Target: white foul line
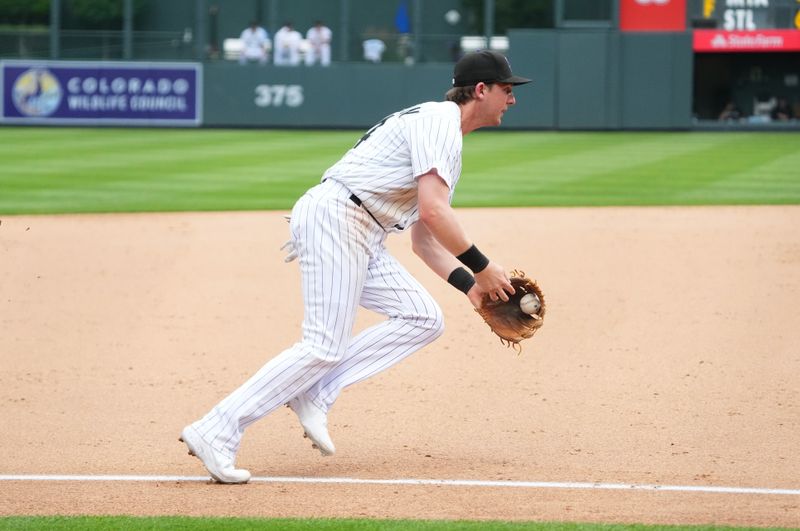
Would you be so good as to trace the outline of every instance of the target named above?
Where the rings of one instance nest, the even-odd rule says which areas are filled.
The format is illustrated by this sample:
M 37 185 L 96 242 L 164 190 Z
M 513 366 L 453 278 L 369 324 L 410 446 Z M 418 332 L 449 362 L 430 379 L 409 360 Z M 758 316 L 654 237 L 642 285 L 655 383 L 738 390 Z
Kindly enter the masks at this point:
M 547 489 L 621 490 L 642 491 L 696 492 L 705 493 L 732 494 L 780 495 L 800 496 L 800 489 L 785 489 L 744 487 L 638 484 L 625 484 L 594 482 L 551 482 L 517 481 L 452 480 L 444 479 L 369 479 L 334 477 L 251 477 L 250 483 L 296 483 L 319 484 L 359 484 L 384 485 L 438 486 Z M 209 482 L 211 477 L 204 476 L 135 475 L 0 475 L 0 481 L 49 481 L 104 482 Z

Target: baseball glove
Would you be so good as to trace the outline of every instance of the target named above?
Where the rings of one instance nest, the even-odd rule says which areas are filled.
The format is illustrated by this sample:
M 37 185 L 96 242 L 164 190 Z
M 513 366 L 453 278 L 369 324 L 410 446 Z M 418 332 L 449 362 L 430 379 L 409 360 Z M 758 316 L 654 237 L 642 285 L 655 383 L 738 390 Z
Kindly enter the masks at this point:
M 515 270 L 511 272 L 509 280 L 515 290 L 514 294 L 509 296 L 509 301 L 505 302 L 501 300 L 493 301 L 486 294 L 480 309 L 476 310 L 494 333 L 500 337 L 502 343 L 521 352 L 520 341 L 531 337 L 542 327 L 546 309 L 545 301 L 542 291 L 536 282 L 526 277 L 524 272 Z M 540 307 L 535 313 L 525 313 L 520 306 L 521 299 L 528 294 L 533 294 L 538 300 Z

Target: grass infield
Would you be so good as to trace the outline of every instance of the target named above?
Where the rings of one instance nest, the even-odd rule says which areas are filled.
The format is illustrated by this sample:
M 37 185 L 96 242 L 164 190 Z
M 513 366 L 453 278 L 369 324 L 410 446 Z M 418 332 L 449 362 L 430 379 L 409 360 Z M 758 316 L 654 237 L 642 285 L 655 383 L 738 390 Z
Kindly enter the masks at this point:
M 216 130 L 1 127 L 0 136 L 0 214 L 29 214 L 114 212 L 246 210 L 287 210 L 307 188 L 319 181 L 321 174 L 360 138 L 360 131 Z M 800 204 L 800 134 L 789 132 L 737 133 L 657 132 L 480 132 L 465 136 L 462 177 L 455 192 L 454 207 L 771 204 Z

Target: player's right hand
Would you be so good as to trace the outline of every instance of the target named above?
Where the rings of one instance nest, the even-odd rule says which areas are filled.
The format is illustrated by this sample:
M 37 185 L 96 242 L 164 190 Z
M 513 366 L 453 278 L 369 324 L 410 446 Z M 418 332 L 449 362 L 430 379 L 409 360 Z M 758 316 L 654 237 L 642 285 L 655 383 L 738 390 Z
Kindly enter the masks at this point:
M 509 299 L 508 294 L 514 294 L 515 291 L 504 268 L 494 262 L 490 262 L 485 269 L 478 273 L 474 274 L 476 285 L 481 295 L 487 294 L 492 301 L 502 300 L 506 303 Z
M 292 240 L 289 240 L 281 246 L 280 250 L 287 252 L 287 256 L 284 258 L 284 262 L 288 263 L 296 259 L 298 256 L 297 250 Z
M 476 284 L 467 292 L 467 296 L 470 301 L 475 309 L 480 309 L 483 304 L 483 296 Z

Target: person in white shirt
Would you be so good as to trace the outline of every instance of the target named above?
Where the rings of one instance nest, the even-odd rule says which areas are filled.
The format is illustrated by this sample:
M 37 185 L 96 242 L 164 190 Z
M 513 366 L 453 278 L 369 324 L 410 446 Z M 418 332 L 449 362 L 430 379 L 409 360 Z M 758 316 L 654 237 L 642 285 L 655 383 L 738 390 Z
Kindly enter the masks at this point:
M 386 46 L 382 40 L 375 38 L 365 40 L 362 44 L 364 59 L 371 62 L 376 63 L 381 62 L 383 53 L 384 53 Z
M 267 48 L 269 44 L 269 36 L 265 29 L 259 26 L 257 21 L 253 21 L 248 28 L 242 31 L 240 37 L 243 47 L 239 60 L 240 64 L 245 64 L 249 61 L 258 61 L 261 65 L 266 64 L 267 60 Z
M 309 47 L 305 57 L 305 65 L 312 66 L 318 61 L 321 66 L 329 66 L 331 61 L 331 47 L 332 31 L 320 21 L 316 21 L 314 25 L 307 32 L 306 37 Z
M 454 67 L 453 86 L 445 95 L 446 101 L 422 103 L 391 114 L 369 129 L 349 151 L 323 174 L 321 183 L 308 190 L 296 203 L 291 212 L 287 260 L 299 259 L 305 309 L 301 340 L 279 354 L 200 419 L 185 427 L 181 435 L 191 454 L 199 457 L 213 478 L 222 483 L 244 483 L 250 480 L 250 471 L 234 467 L 245 428 L 285 404 L 291 408 L 314 447 L 326 456 L 336 452 L 327 427 L 328 412 L 345 388 L 384 371 L 439 337 L 444 331 L 443 311 L 424 287 L 389 252 L 384 244 L 389 233 L 410 231 L 412 249 L 433 272 L 465 294 L 471 306 L 480 307 L 485 296 L 506 301 L 514 291 L 505 268 L 482 254 L 467 234 L 450 204 L 462 169 L 462 137 L 477 128 L 499 125 L 505 112 L 516 102 L 512 88 L 531 81 L 514 75 L 504 55 L 486 50 L 465 55 Z M 383 314 L 386 319 L 352 336 L 358 306 Z
M 294 29 L 291 22 L 286 22 L 275 34 L 274 38 L 273 61 L 275 65 L 282 66 L 296 66 L 300 64 L 300 47 L 303 39 L 301 33 Z

